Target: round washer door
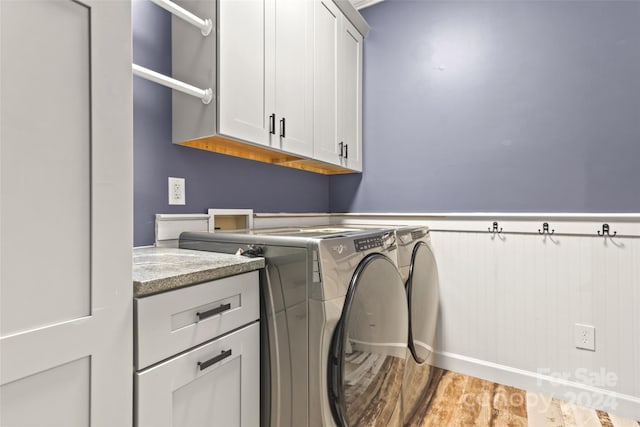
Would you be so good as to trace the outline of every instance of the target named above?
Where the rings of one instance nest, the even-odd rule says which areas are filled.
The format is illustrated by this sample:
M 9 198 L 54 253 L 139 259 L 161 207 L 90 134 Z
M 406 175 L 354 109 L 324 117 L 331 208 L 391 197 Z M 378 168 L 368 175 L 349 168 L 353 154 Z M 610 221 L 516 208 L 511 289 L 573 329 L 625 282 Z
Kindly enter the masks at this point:
M 408 312 L 405 289 L 400 275 L 395 265 L 385 255 L 371 254 L 364 259 L 357 268 L 350 282 L 340 320 L 334 332 L 329 357 L 328 376 L 329 398 L 336 424 L 342 427 L 394 425 L 392 420 L 402 414 L 396 412 L 401 394 L 405 363 L 407 354 Z
M 434 256 L 429 245 L 424 242 L 420 241 L 413 248 L 409 275 L 407 281 L 407 294 L 410 316 L 409 338 L 408 343 L 412 354 L 417 363 L 422 363 L 427 360 L 434 350 L 439 302 L 439 281 L 437 268 Z

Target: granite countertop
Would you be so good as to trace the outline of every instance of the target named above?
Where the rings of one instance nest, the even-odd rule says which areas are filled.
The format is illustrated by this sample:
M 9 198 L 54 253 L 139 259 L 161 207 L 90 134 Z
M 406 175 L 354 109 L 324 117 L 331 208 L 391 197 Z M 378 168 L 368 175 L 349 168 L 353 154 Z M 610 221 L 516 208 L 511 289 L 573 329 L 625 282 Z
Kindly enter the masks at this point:
M 235 275 L 259 269 L 265 266 L 264 258 L 248 258 L 243 256 L 220 253 L 172 248 L 150 248 L 133 248 L 133 277 L 134 297 L 141 297 L 182 287 Z

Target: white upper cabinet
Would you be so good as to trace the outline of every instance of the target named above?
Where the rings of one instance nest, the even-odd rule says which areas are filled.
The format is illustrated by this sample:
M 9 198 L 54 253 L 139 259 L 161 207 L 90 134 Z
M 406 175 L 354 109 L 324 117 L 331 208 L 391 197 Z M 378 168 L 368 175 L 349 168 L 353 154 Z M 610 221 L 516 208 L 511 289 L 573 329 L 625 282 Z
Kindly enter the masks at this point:
M 219 132 L 223 135 L 305 156 L 311 156 L 313 134 L 312 99 L 313 91 L 312 2 L 295 0 L 219 0 Z
M 218 92 L 219 134 L 262 145 L 270 145 L 269 116 L 265 100 L 265 94 L 273 90 L 265 77 L 266 55 L 265 43 L 267 37 L 265 25 L 265 9 L 271 3 L 261 0 L 219 0 L 218 13 L 218 48 L 218 79 L 219 83 Z
M 338 78 L 338 91 L 340 96 L 338 106 L 338 126 L 339 138 L 343 153 L 343 167 L 357 171 L 362 171 L 362 71 L 363 37 L 348 20 L 343 19 L 339 45 L 340 55 Z
M 173 141 L 178 144 L 326 174 L 345 173 L 361 170 L 362 34 L 366 34 L 369 26 L 347 0 L 177 0 L 180 5 L 202 17 L 213 19 L 217 30 L 205 37 L 195 28 L 175 17 L 172 24 L 173 76 L 198 87 L 213 89 L 215 101 L 206 105 L 191 96 L 173 92 Z
M 267 7 L 266 33 L 268 37 L 265 50 L 267 95 L 266 104 L 270 110 L 269 119 L 275 126 L 271 127 L 271 146 L 288 152 L 311 157 L 313 149 L 313 2 L 296 0 L 267 0 Z
M 362 40 L 362 36 L 344 16 L 331 0 L 320 0 L 316 2 L 315 23 L 315 94 L 314 105 L 315 109 L 314 158 L 357 171 L 362 171 Z

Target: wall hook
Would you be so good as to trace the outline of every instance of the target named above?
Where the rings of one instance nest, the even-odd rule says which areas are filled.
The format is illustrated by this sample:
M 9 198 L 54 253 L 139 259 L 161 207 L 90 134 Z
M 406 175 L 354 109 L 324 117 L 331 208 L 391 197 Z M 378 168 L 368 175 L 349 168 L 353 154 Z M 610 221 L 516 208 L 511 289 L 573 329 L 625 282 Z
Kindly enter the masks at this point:
M 538 229 L 539 234 L 543 235 L 546 234 L 550 235 L 554 234 L 555 230 L 553 228 L 550 232 L 549 229 L 549 224 L 546 222 L 544 222 L 542 228 L 542 230 Z
M 617 232 L 618 231 L 614 231 L 613 234 L 610 234 L 610 228 L 609 224 L 606 223 L 602 225 L 602 231 L 599 231 L 597 232 L 598 236 L 607 236 L 611 237 L 616 236 Z
M 488 228 L 488 231 L 494 233 L 501 233 L 503 229 L 501 227 L 498 231 L 498 222 L 496 222 L 494 221 L 492 225 L 493 228 Z

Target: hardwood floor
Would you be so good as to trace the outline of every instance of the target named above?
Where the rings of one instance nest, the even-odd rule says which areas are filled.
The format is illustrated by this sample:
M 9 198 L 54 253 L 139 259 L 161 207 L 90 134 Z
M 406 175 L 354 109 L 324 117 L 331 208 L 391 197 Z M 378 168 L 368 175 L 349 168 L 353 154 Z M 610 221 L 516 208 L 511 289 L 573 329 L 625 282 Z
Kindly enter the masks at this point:
M 430 403 L 423 405 L 424 410 L 414 413 L 408 425 L 412 427 L 567 427 L 640 427 L 640 422 L 626 419 L 605 412 L 577 406 L 573 404 L 526 391 L 453 372 L 435 368 L 434 379 L 425 400 Z

